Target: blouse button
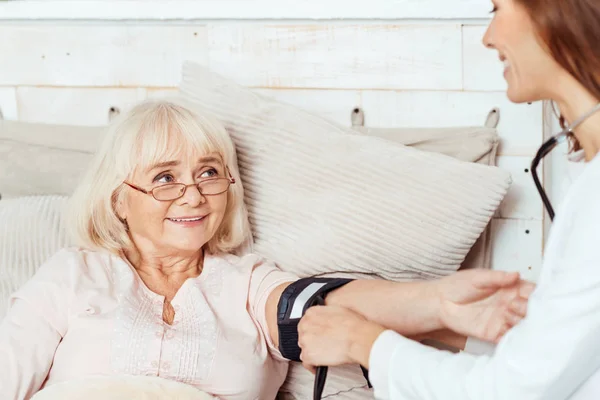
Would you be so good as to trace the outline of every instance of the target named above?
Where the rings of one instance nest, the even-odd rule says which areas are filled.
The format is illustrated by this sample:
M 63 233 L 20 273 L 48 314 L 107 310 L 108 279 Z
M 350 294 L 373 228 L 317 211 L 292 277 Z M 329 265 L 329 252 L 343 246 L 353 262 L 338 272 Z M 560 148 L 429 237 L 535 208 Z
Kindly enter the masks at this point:
M 175 335 L 173 332 L 168 332 L 165 336 L 166 339 L 169 340 L 173 339 Z
M 157 331 L 156 333 L 156 337 L 158 338 L 162 338 L 163 336 L 163 332 L 161 331 Z

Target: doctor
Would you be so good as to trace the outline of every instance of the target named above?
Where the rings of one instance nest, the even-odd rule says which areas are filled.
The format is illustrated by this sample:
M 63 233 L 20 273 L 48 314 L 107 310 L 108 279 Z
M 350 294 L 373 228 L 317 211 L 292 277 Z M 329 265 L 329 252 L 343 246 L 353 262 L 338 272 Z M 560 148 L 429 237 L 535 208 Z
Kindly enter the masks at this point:
M 586 163 L 583 171 L 570 188 L 556 215 L 547 245 L 543 267 L 536 289 L 529 299 L 526 317 L 503 337 L 491 354 L 450 353 L 427 347 L 357 316 L 346 309 L 327 305 L 309 308 L 299 327 L 302 360 L 306 366 L 358 363 L 369 369 L 369 375 L 377 399 L 428 400 L 527 400 L 600 399 L 600 154 L 600 0 L 493 0 L 494 17 L 483 39 L 484 45 L 497 51 L 505 67 L 504 76 L 508 84 L 508 98 L 515 103 L 552 100 L 557 104 L 568 131 L 572 126 L 571 143 L 574 150 L 582 149 Z

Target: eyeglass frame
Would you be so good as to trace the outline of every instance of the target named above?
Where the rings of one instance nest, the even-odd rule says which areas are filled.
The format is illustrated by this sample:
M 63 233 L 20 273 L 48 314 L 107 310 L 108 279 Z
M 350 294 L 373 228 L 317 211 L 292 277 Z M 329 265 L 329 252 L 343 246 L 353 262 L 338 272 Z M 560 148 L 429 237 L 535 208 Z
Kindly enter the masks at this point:
M 183 197 L 187 191 L 188 187 L 196 186 L 199 192 L 203 196 L 214 196 L 219 195 L 224 193 L 228 190 L 231 185 L 236 183 L 235 179 L 232 175 L 228 167 L 226 167 L 229 178 L 224 177 L 212 178 L 205 179 L 199 182 L 187 185 L 183 183 L 169 183 L 162 185 L 156 187 L 150 190 L 146 190 L 138 186 L 133 184 L 126 181 L 122 182 L 135 190 L 136 190 L 142 193 L 150 195 L 157 201 L 174 201 L 179 199 Z M 160 200 L 156 198 L 153 192 L 158 189 L 163 188 L 166 186 L 172 186 L 175 185 L 179 186 L 184 185 L 184 190 L 180 196 L 176 198 L 168 200 Z M 226 189 L 220 193 L 210 194 L 204 194 L 200 189 L 199 185 L 203 182 L 219 180 L 223 179 L 227 180 L 229 183 Z

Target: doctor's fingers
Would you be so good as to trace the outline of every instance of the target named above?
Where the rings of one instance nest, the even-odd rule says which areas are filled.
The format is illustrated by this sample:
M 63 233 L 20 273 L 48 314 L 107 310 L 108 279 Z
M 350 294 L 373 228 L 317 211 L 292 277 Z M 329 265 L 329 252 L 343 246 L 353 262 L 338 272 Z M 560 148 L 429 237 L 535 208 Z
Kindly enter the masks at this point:
M 501 339 L 508 331 L 508 330 L 512 328 L 512 326 L 508 324 L 501 324 L 503 325 L 499 326 L 495 339 L 492 341 L 496 344 L 498 344 Z
M 528 299 L 521 297 L 515 297 L 511 302 L 508 307 L 509 311 L 513 314 L 521 318 L 525 317 L 527 313 L 527 309 Z
M 536 287 L 535 283 L 529 281 L 523 280 L 521 280 L 519 284 L 519 296 L 528 299 L 531 294 L 535 289 Z

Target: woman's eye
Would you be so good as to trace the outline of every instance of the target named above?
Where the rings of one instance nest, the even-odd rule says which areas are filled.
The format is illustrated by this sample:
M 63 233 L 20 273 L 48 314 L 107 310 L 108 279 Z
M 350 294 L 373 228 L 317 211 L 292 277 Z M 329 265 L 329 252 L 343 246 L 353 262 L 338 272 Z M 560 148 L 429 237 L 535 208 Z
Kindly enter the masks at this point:
M 168 183 L 173 183 L 174 181 L 174 177 L 170 174 L 164 174 L 157 176 L 152 182 L 165 184 Z
M 200 178 L 213 178 L 218 176 L 218 172 L 216 169 L 212 168 L 205 171 L 204 170 L 200 176 Z

